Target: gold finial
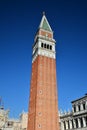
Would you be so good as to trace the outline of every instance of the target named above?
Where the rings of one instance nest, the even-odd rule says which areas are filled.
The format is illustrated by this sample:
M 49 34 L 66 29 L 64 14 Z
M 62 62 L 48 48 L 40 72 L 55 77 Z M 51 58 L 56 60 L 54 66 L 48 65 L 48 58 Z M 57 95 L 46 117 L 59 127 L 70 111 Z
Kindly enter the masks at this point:
M 45 12 L 43 10 L 43 15 L 45 15 Z

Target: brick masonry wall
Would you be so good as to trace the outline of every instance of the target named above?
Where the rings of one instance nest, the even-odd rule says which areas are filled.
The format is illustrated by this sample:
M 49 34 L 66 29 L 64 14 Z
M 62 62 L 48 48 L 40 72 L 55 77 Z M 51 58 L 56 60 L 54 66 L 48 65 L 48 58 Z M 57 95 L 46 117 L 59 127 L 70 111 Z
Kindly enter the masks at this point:
M 53 37 L 52 32 L 48 32 L 47 30 L 47 32 L 42 30 L 39 30 L 39 35 L 46 36 L 47 34 L 49 38 L 52 38 Z
M 28 126 L 27 130 L 59 130 L 59 126 L 58 111 L 58 107 L 57 103 L 58 101 L 57 97 L 56 78 L 56 66 L 55 59 L 46 57 L 44 56 L 38 56 L 34 62 L 33 61 L 32 68 L 32 76 L 31 80 L 30 97 L 29 107 L 28 122 Z

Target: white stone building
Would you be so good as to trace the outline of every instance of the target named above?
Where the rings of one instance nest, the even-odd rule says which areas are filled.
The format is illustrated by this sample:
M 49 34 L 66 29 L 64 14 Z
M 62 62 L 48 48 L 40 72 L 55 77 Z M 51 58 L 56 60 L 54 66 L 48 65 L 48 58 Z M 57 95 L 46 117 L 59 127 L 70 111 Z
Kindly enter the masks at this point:
M 5 126 L 6 123 L 8 119 L 8 116 L 9 110 L 7 110 L 5 111 L 3 107 L 4 106 L 0 106 L 0 130 L 2 130 Z
M 24 112 L 22 112 L 22 114 L 20 116 L 21 128 L 21 130 L 27 130 L 27 125 L 28 117 L 28 113 Z
M 19 119 L 13 119 L 9 118 L 9 110 L 4 110 L 4 109 L 2 106 L 0 109 L 0 130 L 26 130 L 27 128 L 27 126 L 28 114 L 24 112 L 21 114 Z
M 60 124 L 61 130 L 87 130 L 87 93 L 85 96 L 71 102 L 72 104 L 72 111 L 71 112 L 63 113 L 60 112 Z

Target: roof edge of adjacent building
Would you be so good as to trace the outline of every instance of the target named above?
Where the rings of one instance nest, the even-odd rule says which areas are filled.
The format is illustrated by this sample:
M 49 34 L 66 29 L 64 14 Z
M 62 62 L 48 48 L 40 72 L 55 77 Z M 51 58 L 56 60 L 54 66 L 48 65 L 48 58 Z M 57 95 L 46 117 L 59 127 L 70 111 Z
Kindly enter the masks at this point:
M 87 97 L 87 94 L 84 94 L 86 95 L 82 97 L 72 101 L 70 102 L 73 103 L 77 101 L 81 100 Z

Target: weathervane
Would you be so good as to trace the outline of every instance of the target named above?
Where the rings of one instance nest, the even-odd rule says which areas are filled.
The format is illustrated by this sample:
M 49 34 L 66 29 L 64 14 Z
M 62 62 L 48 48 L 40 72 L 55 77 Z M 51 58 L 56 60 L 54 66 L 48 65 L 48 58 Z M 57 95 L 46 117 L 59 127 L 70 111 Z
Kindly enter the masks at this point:
M 45 15 L 45 11 L 43 11 L 43 15 Z

